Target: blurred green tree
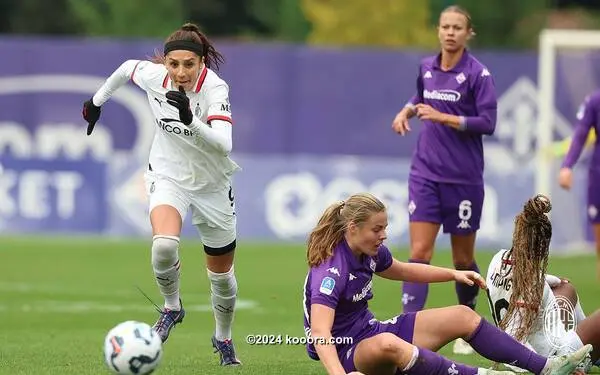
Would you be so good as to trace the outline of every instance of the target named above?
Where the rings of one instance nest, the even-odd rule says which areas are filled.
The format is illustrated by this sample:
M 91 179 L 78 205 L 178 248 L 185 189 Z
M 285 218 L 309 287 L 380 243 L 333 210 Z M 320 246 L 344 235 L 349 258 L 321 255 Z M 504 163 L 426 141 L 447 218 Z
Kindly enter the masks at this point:
M 301 6 L 298 0 L 249 0 L 249 10 L 253 17 L 263 25 L 268 30 L 267 34 L 278 40 L 291 41 L 304 41 L 310 30 L 310 25 L 304 16 Z
M 92 36 L 150 37 L 164 38 L 182 24 L 182 9 L 180 0 L 154 0 L 150 3 L 146 0 L 95 0 L 91 1 L 67 0 L 72 13 L 78 22 L 83 25 L 84 34 Z
M 304 12 L 312 27 L 308 42 L 315 44 L 355 45 L 389 47 L 406 46 L 420 48 L 434 48 L 437 43 L 437 33 L 430 21 L 430 12 L 429 1 L 401 0 L 301 0 Z
M 82 31 L 83 25 L 75 18 L 72 15 L 69 5 L 70 0 L 56 0 L 50 1 L 28 0 L 20 0 L 18 1 L 3 1 L 4 5 L 0 6 L 3 14 L 0 19 L 6 17 L 7 31 L 17 34 L 59 35 L 70 34 L 77 34 Z

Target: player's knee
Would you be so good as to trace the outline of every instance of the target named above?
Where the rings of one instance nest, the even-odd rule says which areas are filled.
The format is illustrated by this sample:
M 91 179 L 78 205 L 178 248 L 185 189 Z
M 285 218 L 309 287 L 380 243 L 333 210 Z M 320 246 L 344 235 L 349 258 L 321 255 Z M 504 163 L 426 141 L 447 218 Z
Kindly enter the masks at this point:
M 232 252 L 236 249 L 236 240 L 233 240 L 232 242 L 227 245 L 220 247 L 213 247 L 205 245 L 204 246 L 204 251 L 207 255 L 214 256 L 220 256 L 228 254 Z
M 404 353 L 411 350 L 411 345 L 395 335 L 391 333 L 386 333 L 379 334 L 377 345 L 382 358 L 383 359 L 392 362 L 397 362 L 401 357 L 402 359 Z
M 572 283 L 566 283 L 564 282 L 559 285 L 554 288 L 553 287 L 553 292 L 555 295 L 559 295 L 564 297 L 567 299 L 574 305 L 577 303 L 578 298 L 577 291 L 575 287 Z
M 153 237 L 152 250 L 152 264 L 155 266 L 163 266 L 165 265 L 170 266 L 173 261 L 177 258 L 178 253 L 179 241 L 179 237 L 175 236 L 157 235 Z
M 481 316 L 468 306 L 462 305 L 459 305 L 452 307 L 454 309 L 453 313 L 456 318 L 458 322 L 457 327 L 459 327 L 463 337 L 470 336 L 477 328 L 481 322 Z
M 237 293 L 237 282 L 234 271 L 234 266 L 232 265 L 228 272 L 222 273 L 217 273 L 207 269 L 207 273 L 211 284 L 211 292 L 216 295 L 225 298 L 234 297 Z
M 411 247 L 410 258 L 412 259 L 429 262 L 432 260 L 434 244 L 427 241 L 412 241 Z

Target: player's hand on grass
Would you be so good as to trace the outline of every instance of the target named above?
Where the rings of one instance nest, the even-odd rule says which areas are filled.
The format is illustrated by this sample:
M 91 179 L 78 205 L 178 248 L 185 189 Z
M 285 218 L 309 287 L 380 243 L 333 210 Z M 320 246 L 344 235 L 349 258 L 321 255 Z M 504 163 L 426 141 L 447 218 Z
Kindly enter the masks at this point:
M 166 93 L 167 102 L 178 109 L 179 113 L 180 120 L 183 124 L 188 125 L 192 122 L 193 118 L 193 114 L 190 107 L 189 99 L 185 93 L 183 86 L 179 86 L 179 91 L 174 91 L 172 90 Z
M 572 170 L 569 168 L 564 167 L 560 169 L 558 179 L 559 184 L 562 188 L 569 191 L 572 185 Z
M 463 271 L 455 270 L 454 279 L 455 281 L 466 284 L 470 286 L 477 284 L 480 288 L 484 289 L 487 287 L 484 279 L 479 273 L 472 271 Z
M 82 115 L 84 120 L 88 122 L 87 133 L 88 136 L 92 134 L 94 128 L 97 121 L 99 120 L 101 112 L 101 107 L 93 104 L 92 98 L 91 98 L 83 103 Z

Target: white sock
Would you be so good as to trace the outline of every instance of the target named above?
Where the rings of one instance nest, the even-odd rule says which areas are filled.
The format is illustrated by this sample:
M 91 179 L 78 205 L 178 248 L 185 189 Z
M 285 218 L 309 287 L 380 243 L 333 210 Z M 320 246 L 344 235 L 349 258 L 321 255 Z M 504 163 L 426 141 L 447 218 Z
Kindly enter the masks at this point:
M 211 283 L 211 299 L 216 325 L 215 336 L 217 340 L 221 341 L 232 338 L 231 328 L 234 318 L 234 313 L 237 294 L 237 282 L 234 273 L 233 265 L 227 273 L 215 273 L 207 269 L 208 277 Z
M 413 351 L 412 356 L 410 360 L 402 371 L 405 372 L 409 370 L 413 367 L 417 360 L 419 355 L 419 351 L 418 347 L 414 346 L 413 347 Z
M 178 256 L 179 238 L 175 236 L 166 236 L 158 235 L 153 237 L 152 252 L 152 264 L 155 277 L 159 289 L 165 300 L 164 307 L 168 309 L 177 311 L 181 309 L 179 288 L 180 284 L 180 262 Z

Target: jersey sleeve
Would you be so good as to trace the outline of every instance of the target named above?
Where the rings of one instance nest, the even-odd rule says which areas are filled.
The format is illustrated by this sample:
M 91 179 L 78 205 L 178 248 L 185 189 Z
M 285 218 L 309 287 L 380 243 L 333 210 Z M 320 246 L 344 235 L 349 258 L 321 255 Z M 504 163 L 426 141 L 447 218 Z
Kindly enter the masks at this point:
M 386 246 L 383 245 L 382 244 L 378 250 L 378 252 L 376 261 L 376 265 L 375 272 L 382 272 L 389 268 L 391 266 L 393 259 L 393 257 L 390 251 Z
M 214 120 L 219 120 L 228 122 L 233 125 L 230 101 L 229 98 L 229 90 L 228 85 L 223 82 L 209 89 L 208 98 L 209 103 L 207 117 L 207 124 Z
M 581 105 L 576 116 L 577 120 L 573 137 L 567 154 L 562 164 L 562 167 L 569 168 L 573 168 L 577 162 L 581 154 L 587 137 L 596 119 L 596 110 L 595 105 L 598 100 L 594 100 L 588 96 Z
M 134 60 L 135 62 L 133 69 L 129 75 L 129 79 L 135 84 L 145 91 L 151 86 L 152 82 L 157 80 L 161 81 L 166 78 L 166 74 L 160 67 L 150 61 Z
M 467 116 L 463 118 L 463 130 L 474 133 L 492 135 L 495 131 L 497 120 L 497 99 L 494 79 L 486 67 L 481 70 L 474 73 L 472 89 L 477 113 L 475 116 Z
M 135 60 L 127 60 L 118 67 L 106 80 L 93 97 L 93 101 L 95 105 L 100 106 L 104 104 L 116 91 L 130 80 L 147 92 L 151 80 L 156 78 L 160 75 L 164 75 L 160 66 L 149 61 Z
M 405 106 L 413 106 L 420 103 L 423 103 L 423 96 L 424 84 L 422 74 L 422 64 L 419 64 L 418 69 L 416 81 L 416 92 Z
M 345 282 L 348 278 L 348 274 L 343 277 L 343 269 L 334 263 L 330 262 L 324 262 L 319 266 L 311 269 L 311 283 L 310 288 L 311 292 L 311 304 L 321 304 L 329 307 L 335 309 L 345 289 Z

